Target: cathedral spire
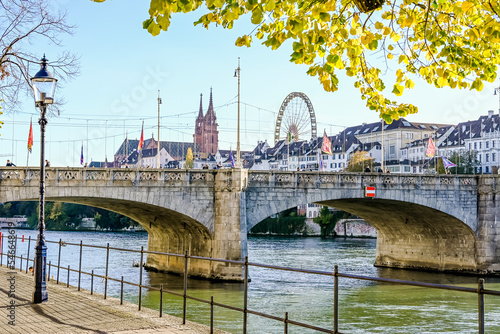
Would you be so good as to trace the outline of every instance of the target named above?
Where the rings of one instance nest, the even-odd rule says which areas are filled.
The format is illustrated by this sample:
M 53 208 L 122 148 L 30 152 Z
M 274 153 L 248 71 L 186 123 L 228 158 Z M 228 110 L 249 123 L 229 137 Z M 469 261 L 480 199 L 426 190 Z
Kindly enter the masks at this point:
M 215 116 L 213 106 L 212 90 L 212 86 L 210 89 L 210 94 L 209 105 L 207 113 L 207 116 L 212 114 L 213 115 Z
M 198 118 L 203 118 L 203 114 L 202 99 L 203 94 L 200 94 L 200 104 Z

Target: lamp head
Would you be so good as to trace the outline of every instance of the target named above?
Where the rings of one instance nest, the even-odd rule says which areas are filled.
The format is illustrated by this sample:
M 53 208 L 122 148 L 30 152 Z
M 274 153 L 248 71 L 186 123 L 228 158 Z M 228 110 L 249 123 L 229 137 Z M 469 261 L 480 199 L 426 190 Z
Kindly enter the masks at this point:
M 41 103 L 46 104 L 53 104 L 53 98 L 57 81 L 53 76 L 47 69 L 47 64 L 48 62 L 44 55 L 41 61 L 41 67 L 40 69 L 31 80 L 34 92 L 35 102 L 37 104 Z

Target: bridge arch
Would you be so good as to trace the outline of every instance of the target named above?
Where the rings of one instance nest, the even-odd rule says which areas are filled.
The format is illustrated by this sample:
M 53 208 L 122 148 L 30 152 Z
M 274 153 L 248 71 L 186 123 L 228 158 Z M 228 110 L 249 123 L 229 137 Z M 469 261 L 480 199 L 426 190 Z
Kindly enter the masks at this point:
M 478 239 L 477 192 L 472 179 L 463 180 L 446 178 L 442 181 L 434 176 L 430 177 L 403 175 L 350 174 L 296 173 L 258 173 L 250 174 L 250 184 L 247 190 L 247 231 L 267 217 L 293 207 L 308 203 L 315 203 L 336 208 L 360 216 L 378 230 L 376 265 L 381 266 L 449 271 L 473 272 L 477 270 L 477 245 Z M 376 186 L 376 199 L 365 198 L 365 186 Z

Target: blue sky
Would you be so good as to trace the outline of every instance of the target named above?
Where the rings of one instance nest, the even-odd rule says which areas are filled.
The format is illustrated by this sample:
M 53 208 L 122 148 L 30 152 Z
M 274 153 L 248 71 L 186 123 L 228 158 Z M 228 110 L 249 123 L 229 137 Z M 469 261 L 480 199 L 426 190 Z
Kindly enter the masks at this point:
M 219 128 L 219 147 L 223 149 L 236 148 L 237 90 L 237 79 L 233 77 L 239 57 L 241 58 L 241 150 L 251 150 L 260 139 L 272 143 L 277 114 L 282 102 L 289 93 L 296 91 L 305 93 L 313 103 L 318 123 L 318 135 L 325 129 L 329 135 L 336 134 L 346 126 L 379 121 L 378 114 L 367 109 L 351 79 L 341 75 L 340 90 L 334 93 L 325 92 L 317 79 L 306 75 L 307 66 L 289 63 L 291 48 L 289 43 L 274 51 L 261 45 L 257 39 L 252 48 L 234 46 L 237 36 L 250 33 L 254 28 L 244 16 L 231 31 L 214 26 L 207 30 L 194 24 L 201 12 L 175 15 L 168 31 L 154 37 L 142 29 L 142 21 L 148 18 L 149 1 L 125 0 L 109 0 L 100 4 L 89 1 L 53 0 L 52 7 L 56 10 L 67 10 L 69 22 L 77 25 L 74 36 L 64 36 L 63 47 L 36 44 L 25 46 L 46 54 L 47 59 L 63 50 L 71 50 L 81 57 L 81 75 L 58 89 L 56 97 L 64 97 L 66 103 L 60 116 L 49 118 L 46 154 L 53 166 L 79 166 L 80 150 L 83 142 L 85 161 L 103 161 L 106 157 L 111 161 L 114 153 L 127 134 L 132 139 L 140 138 L 141 124 L 144 119 L 145 138 L 157 137 L 157 97 L 159 89 L 163 102 L 161 109 L 161 140 L 191 141 L 201 93 L 206 111 L 211 86 Z M 489 85 L 481 92 L 435 88 L 416 78 L 416 88 L 406 93 L 402 99 L 419 106 L 419 114 L 407 116 L 408 121 L 445 123 L 452 124 L 477 118 L 491 109 L 498 113 L 499 99 L 492 93 L 498 82 Z M 35 143 L 28 164 L 34 166 L 39 164 L 39 141 L 38 112 L 30 99 L 23 102 L 22 112 L 14 115 L 7 110 L 0 117 L 5 123 L 0 131 L 0 164 L 12 157 L 16 165 L 25 165 L 27 160 L 26 148 L 30 117 L 33 117 Z

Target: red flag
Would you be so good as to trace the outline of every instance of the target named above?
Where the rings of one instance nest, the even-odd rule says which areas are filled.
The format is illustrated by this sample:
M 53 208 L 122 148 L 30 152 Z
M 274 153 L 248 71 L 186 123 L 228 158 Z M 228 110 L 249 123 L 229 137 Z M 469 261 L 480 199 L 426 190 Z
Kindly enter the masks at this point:
M 140 140 L 138 145 L 138 149 L 139 151 L 143 149 L 142 148 L 144 144 L 143 130 L 143 126 L 144 122 L 143 121 L 142 127 Z
M 32 152 L 33 140 L 32 122 L 32 120 L 31 119 L 30 122 L 30 127 L 28 141 L 27 147 L 28 145 L 28 150 L 30 153 Z
M 435 154 L 435 150 L 436 152 L 435 146 L 432 140 L 433 139 L 429 137 L 428 148 L 427 146 L 426 156 L 429 157 L 433 157 Z
M 326 133 L 326 130 L 324 130 L 324 134 L 323 141 L 321 149 L 321 151 L 328 154 L 328 155 L 332 155 L 333 154 L 332 152 L 331 143 Z

